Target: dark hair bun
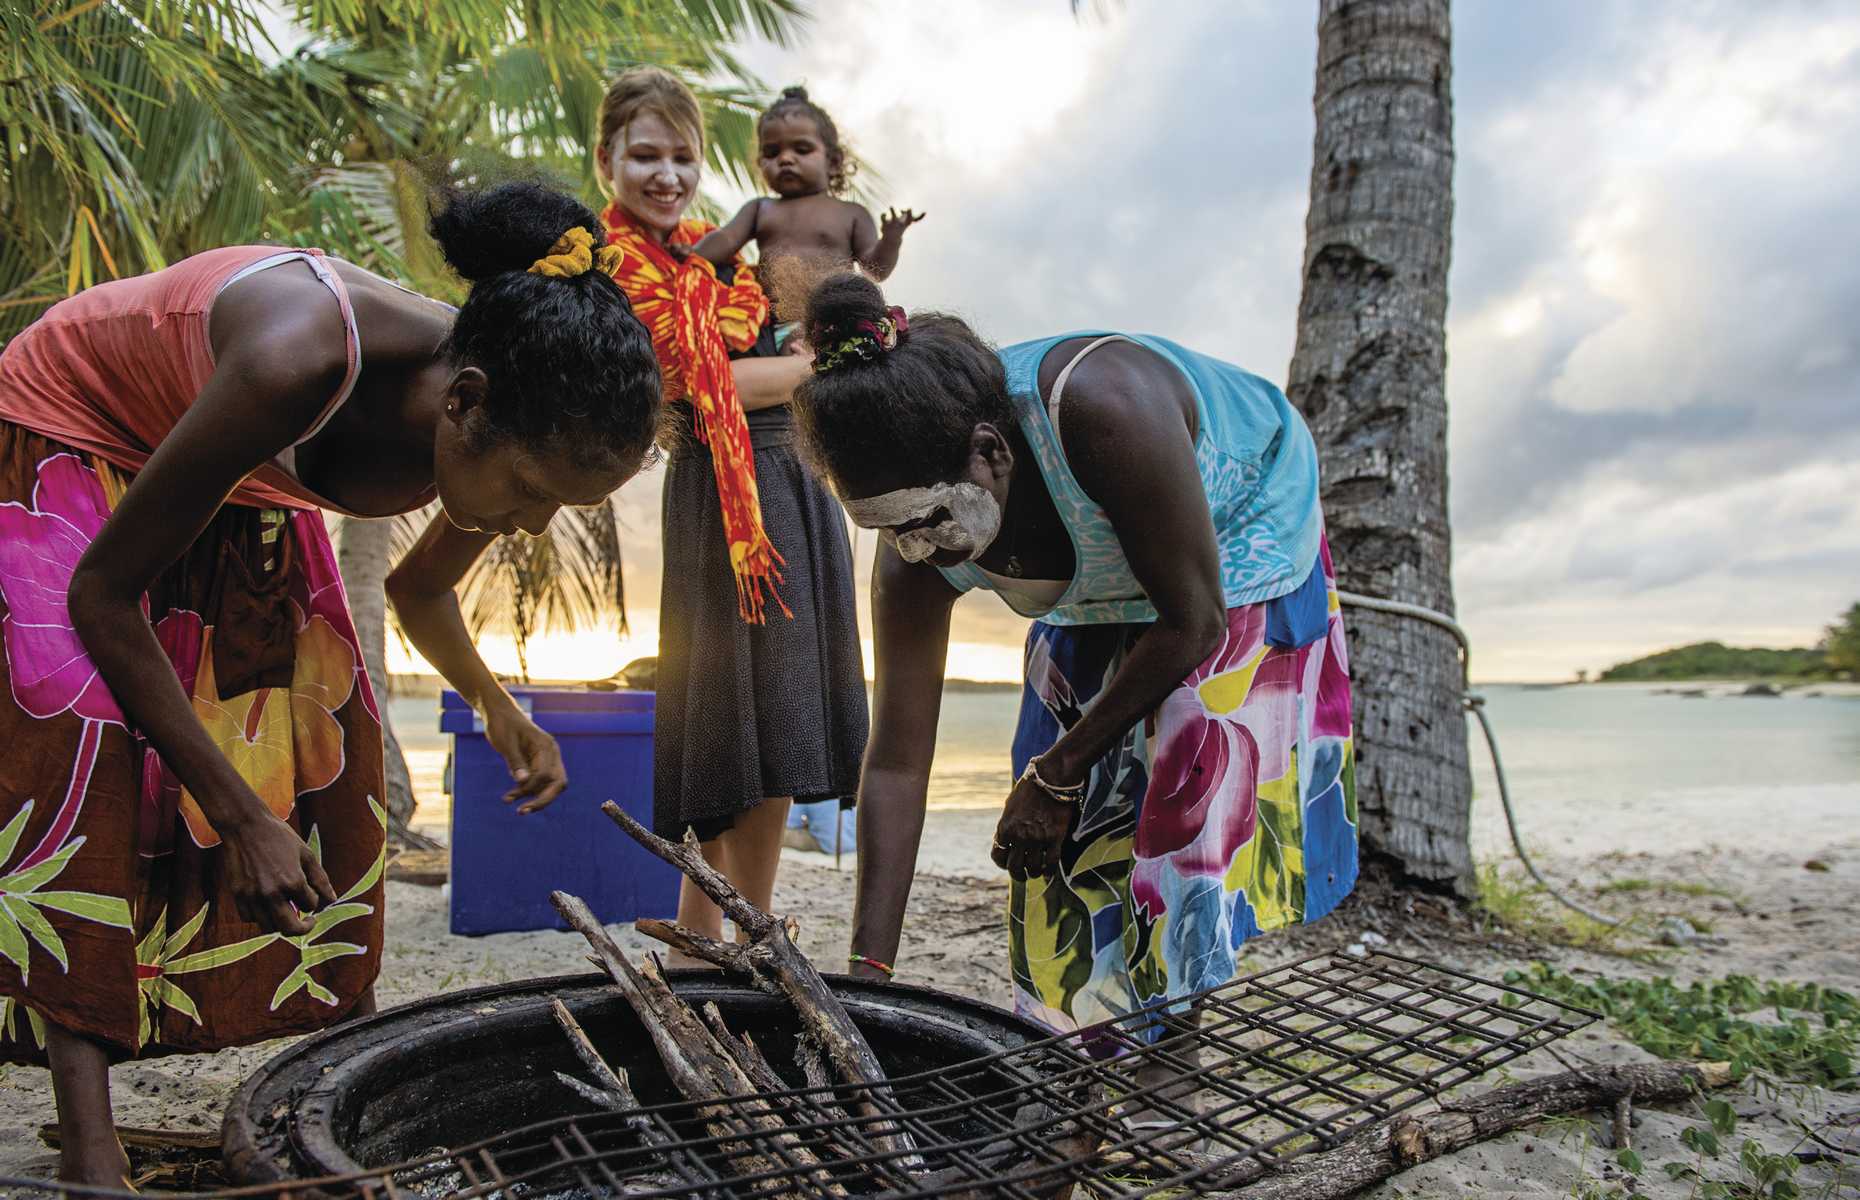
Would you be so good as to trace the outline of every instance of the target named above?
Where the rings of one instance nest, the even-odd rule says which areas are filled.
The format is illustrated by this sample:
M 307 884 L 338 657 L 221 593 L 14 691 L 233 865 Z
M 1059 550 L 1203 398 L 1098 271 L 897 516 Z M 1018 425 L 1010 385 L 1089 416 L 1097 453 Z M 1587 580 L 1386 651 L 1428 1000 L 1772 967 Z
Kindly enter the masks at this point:
M 655 432 L 662 403 L 661 373 L 648 331 L 633 315 L 628 299 L 614 279 L 598 268 L 565 279 L 529 273 L 530 266 L 549 251 L 568 228 L 583 227 L 600 238 L 598 219 L 580 201 L 535 182 L 506 182 L 478 191 L 453 191 L 431 221 L 431 230 L 453 268 L 472 284 L 441 351 L 454 365 L 482 370 L 489 388 L 468 435 L 480 445 L 503 438 L 546 453 L 567 452 L 573 462 L 607 469 L 618 464 L 635 471 Z
M 869 278 L 854 272 L 841 272 L 825 278 L 815 285 L 809 295 L 804 328 L 808 342 L 817 348 L 837 339 L 850 336 L 865 321 L 876 322 L 887 315 L 887 304 L 881 289 Z
M 893 349 L 872 355 L 841 353 L 829 369 L 812 374 L 798 386 L 791 406 L 804 456 L 843 495 L 864 495 L 910 483 L 928 484 L 964 478 L 975 427 L 984 422 L 1011 429 L 1017 421 L 1001 359 L 962 319 L 946 314 L 917 310 Z M 865 321 L 883 319 L 886 299 L 872 280 L 845 272 L 822 281 L 810 292 L 806 336 L 818 352 L 832 352 Z
M 808 102 L 810 98 L 805 86 L 799 85 L 793 85 L 782 88 L 782 98 L 804 102 Z
M 600 242 L 602 229 L 594 213 L 578 200 L 534 181 L 505 182 L 479 191 L 442 191 L 441 204 L 431 219 L 430 231 L 454 270 L 466 280 L 475 284 L 505 273 L 526 271 L 536 260 L 548 254 L 555 242 L 572 226 L 585 226 Z

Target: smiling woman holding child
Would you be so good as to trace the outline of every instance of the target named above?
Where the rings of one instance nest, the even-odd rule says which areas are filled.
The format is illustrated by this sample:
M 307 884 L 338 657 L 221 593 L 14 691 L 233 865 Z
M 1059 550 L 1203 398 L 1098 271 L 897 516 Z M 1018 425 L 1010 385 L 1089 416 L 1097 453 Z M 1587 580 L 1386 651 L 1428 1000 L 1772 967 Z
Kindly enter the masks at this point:
M 839 506 L 796 457 L 788 400 L 809 369 L 806 357 L 776 355 L 767 299 L 752 268 L 732 252 L 713 261 L 690 250 L 714 228 L 683 216 L 698 192 L 704 148 L 701 111 L 690 89 L 662 69 L 640 66 L 618 77 L 604 97 L 596 155 L 600 176 L 614 198 L 603 214 L 611 247 L 621 252 L 616 277 L 653 335 L 665 378 L 668 415 L 655 741 L 654 822 L 656 833 L 674 840 L 693 829 L 708 859 L 759 907 L 769 907 L 790 802 L 850 798 L 867 736 L 867 710 L 848 533 Z M 680 924 L 720 938 L 722 912 L 687 881 L 678 904 Z

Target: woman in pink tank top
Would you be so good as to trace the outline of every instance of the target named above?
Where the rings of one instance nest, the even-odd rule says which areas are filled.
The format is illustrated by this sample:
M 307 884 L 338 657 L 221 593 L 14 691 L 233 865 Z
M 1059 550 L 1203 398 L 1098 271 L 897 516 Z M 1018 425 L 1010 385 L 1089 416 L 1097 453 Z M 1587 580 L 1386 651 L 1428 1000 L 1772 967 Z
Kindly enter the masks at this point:
M 566 785 L 558 750 L 501 688 L 472 647 L 452 587 L 497 534 L 542 532 L 559 506 L 599 504 L 643 465 L 658 421 L 661 381 L 648 335 L 599 261 L 599 221 L 579 202 L 532 184 L 453 197 L 433 231 L 472 292 L 457 311 L 314 252 L 243 246 L 207 252 L 148 276 L 98 286 L 54 307 L 0 353 L 0 762 L 0 1060 L 50 1065 L 63 1133 L 62 1179 L 121 1186 L 128 1166 L 111 1121 L 107 1064 L 127 1058 L 212 1050 L 313 1030 L 371 1008 L 381 950 L 385 816 L 380 722 L 320 509 L 376 518 L 442 501 L 444 509 L 389 581 L 401 625 L 418 650 L 484 715 L 488 737 L 510 764 L 520 813 L 547 805 Z

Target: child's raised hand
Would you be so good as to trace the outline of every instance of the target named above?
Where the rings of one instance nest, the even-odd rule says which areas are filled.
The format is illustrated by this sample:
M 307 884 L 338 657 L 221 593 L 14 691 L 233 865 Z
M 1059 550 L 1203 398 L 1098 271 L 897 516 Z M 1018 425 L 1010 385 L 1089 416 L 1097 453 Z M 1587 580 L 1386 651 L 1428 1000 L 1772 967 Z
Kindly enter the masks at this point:
M 881 238 L 896 240 L 901 238 L 906 229 L 924 218 L 928 214 L 916 213 L 907 208 L 901 212 L 894 207 L 886 211 L 881 220 Z

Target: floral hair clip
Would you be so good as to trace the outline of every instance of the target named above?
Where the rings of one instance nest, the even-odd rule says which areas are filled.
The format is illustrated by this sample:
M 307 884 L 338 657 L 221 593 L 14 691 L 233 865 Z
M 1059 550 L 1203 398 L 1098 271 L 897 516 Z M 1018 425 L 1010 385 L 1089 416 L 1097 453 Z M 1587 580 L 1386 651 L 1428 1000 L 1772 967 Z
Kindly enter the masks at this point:
M 884 317 L 875 320 L 863 320 L 858 323 L 856 333 L 818 351 L 813 364 L 813 373 L 820 374 L 838 368 L 852 359 L 869 360 L 898 347 L 900 335 L 908 330 L 908 320 L 902 307 L 890 306 Z

